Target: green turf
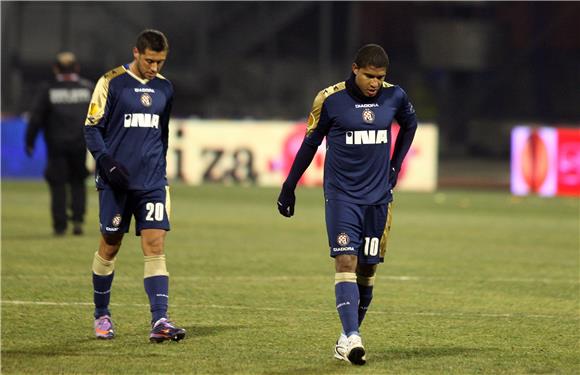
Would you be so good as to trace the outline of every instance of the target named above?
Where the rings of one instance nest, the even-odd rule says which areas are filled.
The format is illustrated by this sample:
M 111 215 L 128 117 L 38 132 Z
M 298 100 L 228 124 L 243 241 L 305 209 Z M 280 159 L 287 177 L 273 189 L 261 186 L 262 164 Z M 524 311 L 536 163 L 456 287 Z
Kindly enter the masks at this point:
M 90 191 L 87 232 L 84 237 L 52 238 L 49 223 L 47 189 L 41 182 L 2 182 L 2 321 L 2 374 L 478 374 L 580 374 L 579 335 L 579 203 L 577 199 L 514 198 L 504 193 L 447 191 L 434 194 L 398 193 L 387 262 L 379 269 L 374 302 L 362 328 L 369 363 L 364 367 L 355 367 L 332 359 L 332 348 L 340 329 L 334 305 L 333 266 L 328 254 L 320 189 L 299 189 L 296 217 L 286 220 L 275 211 L 276 189 L 174 186 L 172 197 L 172 229 L 167 238 L 168 267 L 171 274 L 170 315 L 189 331 L 187 339 L 179 343 L 148 344 L 148 302 L 142 286 L 143 263 L 137 237 L 127 235 L 118 259 L 112 301 L 118 337 L 111 342 L 96 341 L 92 335 L 92 292 L 90 268 L 98 237 L 96 192 Z

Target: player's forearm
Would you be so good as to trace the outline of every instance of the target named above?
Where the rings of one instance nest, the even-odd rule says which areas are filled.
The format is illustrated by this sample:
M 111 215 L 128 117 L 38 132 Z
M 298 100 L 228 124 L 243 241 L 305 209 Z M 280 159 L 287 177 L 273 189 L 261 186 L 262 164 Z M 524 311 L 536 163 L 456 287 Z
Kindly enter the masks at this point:
M 163 146 L 164 157 L 166 157 L 168 148 L 169 132 L 169 126 L 170 116 L 172 108 L 173 98 L 171 98 L 168 102 L 161 118 L 161 139 Z
M 163 153 L 165 159 L 167 157 L 168 143 L 168 131 L 169 133 L 168 127 L 163 127 L 165 128 L 162 128 L 161 140 L 163 147 Z
M 104 142 L 101 132 L 97 126 L 85 126 L 84 129 L 85 139 L 88 149 L 93 156 L 96 162 L 97 160 L 108 152 L 107 148 Z
M 287 178 L 284 184 L 288 189 L 294 190 L 298 182 L 312 161 L 317 151 L 317 147 L 308 143 L 303 142 L 295 157 L 294 161 L 291 168 Z
M 416 119 L 405 126 L 401 126 L 395 145 L 392 158 L 391 166 L 395 168 L 398 172 L 400 169 L 404 159 L 410 148 L 416 132 L 417 126 Z

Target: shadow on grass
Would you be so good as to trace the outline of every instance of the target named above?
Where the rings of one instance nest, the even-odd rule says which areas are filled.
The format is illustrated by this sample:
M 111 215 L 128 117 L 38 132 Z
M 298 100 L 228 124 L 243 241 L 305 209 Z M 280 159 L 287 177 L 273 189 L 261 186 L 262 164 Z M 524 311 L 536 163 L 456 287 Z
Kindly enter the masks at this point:
M 386 348 L 379 350 L 373 350 L 369 357 L 374 362 L 387 362 L 395 360 L 411 360 L 421 358 L 430 358 L 456 356 L 470 356 L 479 354 L 488 351 L 493 351 L 493 349 L 483 349 L 460 347 L 425 347 L 427 348 L 392 349 Z
M 246 326 L 226 325 L 221 325 L 217 326 L 195 326 L 183 327 L 186 329 L 188 337 L 202 337 L 218 335 L 221 333 L 229 331 L 233 331 L 242 329 L 247 328 Z
M 75 339 L 67 338 L 66 342 L 54 342 L 47 345 L 35 346 L 12 348 L 3 347 L 1 353 L 4 358 L 8 358 L 12 356 L 49 357 L 62 355 L 69 356 L 85 356 L 90 350 L 96 354 L 104 350 L 108 356 L 127 356 L 129 351 L 131 356 L 136 357 L 142 356 L 149 357 L 156 353 L 147 352 L 142 354 L 136 353 L 131 347 L 136 343 L 154 346 L 179 344 L 174 342 L 167 342 L 159 344 L 149 343 L 147 337 L 140 334 L 127 332 L 118 336 L 112 340 L 99 340 L 91 335 L 89 335 Z M 184 341 L 192 340 L 198 337 L 203 337 L 217 335 L 224 332 L 246 328 L 242 326 L 229 325 L 231 326 L 193 326 L 183 327 L 187 330 L 187 335 Z M 110 352 L 112 348 L 117 350 Z
M 323 374 L 328 370 L 328 366 L 321 366 L 317 367 L 310 367 L 296 368 L 292 369 L 292 368 L 275 371 L 259 372 L 259 374 L 268 375 L 306 375 L 319 374 Z
M 428 348 L 406 349 L 390 349 L 374 350 L 367 355 L 368 362 L 366 366 L 359 367 L 351 365 L 347 363 L 333 359 L 322 359 L 318 364 L 311 367 L 291 368 L 270 372 L 267 374 L 276 375 L 296 375 L 321 374 L 326 372 L 339 373 L 349 373 L 353 369 L 358 368 L 366 373 L 372 373 L 373 369 L 380 369 L 384 370 L 388 368 L 388 364 L 395 361 L 414 360 L 425 358 L 450 357 L 453 356 L 469 356 L 478 355 L 483 352 L 494 351 L 494 349 L 482 349 L 459 347 L 446 347 L 444 348 Z

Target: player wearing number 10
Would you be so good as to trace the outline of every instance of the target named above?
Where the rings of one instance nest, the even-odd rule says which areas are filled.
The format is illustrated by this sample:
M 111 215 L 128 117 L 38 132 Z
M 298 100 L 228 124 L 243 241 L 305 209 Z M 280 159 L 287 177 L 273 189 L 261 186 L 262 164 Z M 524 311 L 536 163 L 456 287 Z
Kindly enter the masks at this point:
M 96 338 L 110 339 L 115 336 L 109 305 L 115 262 L 124 234 L 128 232 L 132 216 L 135 217 L 136 234 L 141 237 L 141 245 L 144 257 L 144 287 L 149 298 L 152 317 L 149 339 L 153 342 L 178 341 L 185 337 L 185 330 L 174 326 L 167 318 L 169 281 L 164 252 L 164 239 L 169 228 L 169 193 L 166 176 L 166 157 L 168 142 L 168 126 L 173 98 L 173 85 L 160 74 L 169 50 L 168 42 L 164 34 L 156 30 L 144 30 L 138 37 L 133 52 L 134 59 L 131 63 L 114 68 L 99 79 L 92 96 L 85 125 L 85 135 L 87 146 L 96 161 L 96 182 L 99 195 L 99 214 L 101 235 L 99 249 L 94 255 L 92 268 L 95 306 L 94 325 Z
M 342 332 L 335 346 L 334 356 L 338 359 L 360 365 L 366 362 L 365 349 L 361 341 L 360 327 L 371 302 L 377 264 L 383 261 L 390 227 L 392 190 L 396 183 L 397 174 L 413 140 L 417 125 L 415 112 L 405 92 L 398 86 L 385 82 L 389 59 L 383 48 L 375 44 L 362 46 L 355 57 L 350 78 L 321 91 L 316 97 L 309 117 L 307 132 L 278 198 L 278 211 L 287 218 L 294 214 L 295 196 L 294 191 L 298 181 L 311 162 L 319 145 L 326 136 L 327 149 L 324 172 L 324 185 L 326 224 L 331 256 L 335 259 L 335 287 L 336 305 L 342 326 Z M 388 157 L 391 145 L 391 124 L 395 118 L 401 128 L 395 144 L 392 160 Z

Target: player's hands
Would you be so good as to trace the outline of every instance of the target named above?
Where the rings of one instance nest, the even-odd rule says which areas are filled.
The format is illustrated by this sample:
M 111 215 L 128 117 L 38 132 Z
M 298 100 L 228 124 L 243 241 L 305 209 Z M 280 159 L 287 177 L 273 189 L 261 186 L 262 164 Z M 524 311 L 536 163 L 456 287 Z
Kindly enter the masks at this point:
M 278 210 L 280 214 L 286 217 L 291 217 L 294 213 L 295 199 L 296 201 L 294 190 L 286 186 L 286 184 L 283 184 L 280 194 L 278 198 L 277 203 Z
M 115 190 L 127 190 L 129 183 L 129 174 L 126 168 L 120 163 L 115 161 L 110 155 L 106 154 L 99 158 L 98 162 L 99 166 L 99 171 L 102 178 Z
M 34 146 L 27 145 L 25 148 L 25 152 L 28 157 L 32 157 L 34 153 Z
M 397 183 L 398 175 L 399 171 L 392 167 L 390 172 L 389 175 L 389 180 L 390 188 L 393 190 Z

